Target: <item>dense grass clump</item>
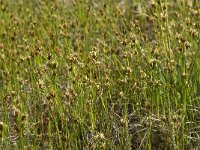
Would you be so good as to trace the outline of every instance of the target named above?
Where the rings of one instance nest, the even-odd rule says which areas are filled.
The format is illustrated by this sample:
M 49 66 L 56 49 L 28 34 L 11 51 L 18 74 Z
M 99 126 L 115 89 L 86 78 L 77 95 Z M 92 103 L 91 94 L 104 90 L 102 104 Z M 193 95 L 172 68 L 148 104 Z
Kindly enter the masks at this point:
M 125 0 L 120 2 L 113 0 L 55 0 L 0 0 L 0 149 L 126 149 L 174 149 L 185 150 L 200 149 L 200 42 L 200 3 L 196 0 L 182 0 L 178 1 L 162 0 Z

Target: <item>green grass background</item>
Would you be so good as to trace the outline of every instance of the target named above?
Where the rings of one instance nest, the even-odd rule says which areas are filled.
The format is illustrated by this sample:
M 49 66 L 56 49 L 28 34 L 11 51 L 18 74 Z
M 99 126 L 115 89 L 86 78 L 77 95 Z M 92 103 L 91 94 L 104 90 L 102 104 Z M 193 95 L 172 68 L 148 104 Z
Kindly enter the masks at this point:
M 182 0 L 178 1 L 166 0 L 151 1 L 141 0 L 129 0 L 121 2 L 114 0 L 74 0 L 65 2 L 52 0 L 21 0 L 17 1 L 5 0 L 0 0 L 0 149 L 125 149 L 165 149 L 192 150 L 200 148 L 200 50 L 200 3 L 196 0 Z

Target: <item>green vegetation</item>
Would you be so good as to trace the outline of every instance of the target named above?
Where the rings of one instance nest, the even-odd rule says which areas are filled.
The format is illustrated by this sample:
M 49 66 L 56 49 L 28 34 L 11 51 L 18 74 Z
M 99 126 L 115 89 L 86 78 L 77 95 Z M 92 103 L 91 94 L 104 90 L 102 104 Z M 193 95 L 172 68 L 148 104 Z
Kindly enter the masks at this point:
M 200 149 L 200 46 L 200 3 L 195 0 L 159 0 L 155 1 L 139 0 L 129 0 L 122 2 L 114 0 L 71 0 L 65 2 L 52 0 L 0 0 L 0 149 L 94 149 L 166 149 L 189 150 Z

